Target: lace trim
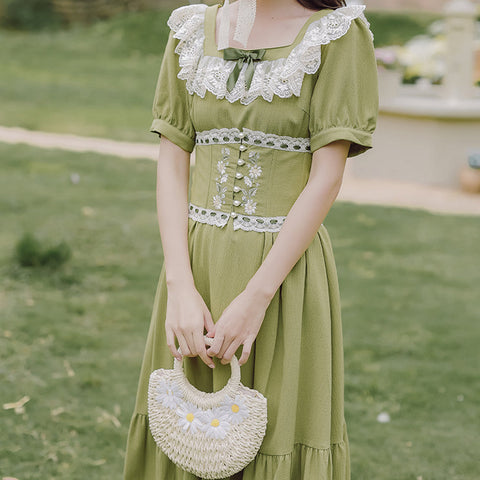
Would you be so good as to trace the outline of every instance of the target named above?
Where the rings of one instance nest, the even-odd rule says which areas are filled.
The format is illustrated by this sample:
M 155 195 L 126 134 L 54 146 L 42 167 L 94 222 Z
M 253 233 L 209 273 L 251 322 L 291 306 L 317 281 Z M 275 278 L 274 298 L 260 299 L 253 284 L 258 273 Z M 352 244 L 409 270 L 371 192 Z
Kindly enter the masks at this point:
M 266 217 L 247 215 L 237 215 L 233 220 L 233 229 L 236 230 L 241 229 L 246 231 L 267 232 L 279 232 L 285 220 L 286 216 Z
M 205 208 L 189 203 L 189 212 L 188 216 L 194 220 L 211 225 L 222 227 L 226 225 L 231 215 L 233 219 L 233 230 L 241 229 L 246 231 L 267 232 L 265 231 L 274 232 L 279 231 L 284 222 L 286 216 L 263 217 L 261 216 L 246 215 L 235 213 L 234 217 L 231 213 L 227 213 L 222 211 Z
M 189 211 L 188 216 L 194 220 L 211 225 L 221 227 L 225 226 L 228 221 L 230 215 L 227 213 L 221 211 L 204 208 L 195 205 L 189 202 Z
M 300 43 L 292 49 L 288 57 L 269 61 L 258 61 L 250 88 L 247 90 L 245 86 L 245 77 L 246 63 L 242 68 L 239 78 L 233 90 L 229 93 L 226 87 L 227 80 L 236 63 L 232 60 L 225 60 L 220 57 L 204 55 L 204 45 L 205 37 L 204 24 L 206 4 L 194 4 L 180 7 L 174 10 L 167 21 L 168 26 L 174 31 L 174 37 L 180 40 L 175 50 L 179 57 L 180 70 L 177 77 L 186 81 L 187 91 L 204 99 L 207 89 L 219 99 L 224 98 L 232 103 L 236 101 L 246 105 L 260 96 L 271 103 L 274 95 L 283 98 L 300 95 L 304 75 L 316 73 L 321 63 L 321 46 L 341 37 L 347 33 L 353 20 L 359 18 L 371 27 L 364 14 L 365 5 L 352 5 L 339 8 L 315 21 L 309 25 Z M 372 40 L 374 35 L 369 29 Z
M 257 145 L 263 147 L 276 149 L 285 151 L 310 152 L 310 138 L 300 137 L 280 136 L 275 134 L 267 133 L 260 131 L 256 131 L 245 128 L 242 131 L 237 128 L 221 128 L 202 131 L 196 133 L 196 144 L 202 145 L 209 144 L 221 144 L 238 143 L 242 142 L 251 145 Z M 241 138 L 238 134 L 245 135 Z

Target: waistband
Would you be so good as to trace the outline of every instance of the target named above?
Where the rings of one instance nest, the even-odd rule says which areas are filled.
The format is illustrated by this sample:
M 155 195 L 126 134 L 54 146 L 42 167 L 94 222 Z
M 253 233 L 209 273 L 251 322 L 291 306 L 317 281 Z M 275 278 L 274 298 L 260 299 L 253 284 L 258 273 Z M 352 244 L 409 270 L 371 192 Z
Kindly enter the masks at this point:
M 222 144 L 237 143 L 241 142 L 245 144 L 286 151 L 299 152 L 310 152 L 310 138 L 306 137 L 298 137 L 282 136 L 271 133 L 267 133 L 260 131 L 251 130 L 247 128 L 240 129 L 236 128 L 222 128 L 220 129 L 214 129 L 196 132 L 196 144 L 201 145 Z
M 226 212 L 219 210 L 211 209 L 202 207 L 189 202 L 189 211 L 188 216 L 192 219 L 199 222 L 220 227 L 224 227 L 231 217 L 233 221 L 233 229 L 238 230 L 262 232 L 278 232 L 285 221 L 286 216 L 263 217 L 263 216 L 246 215 L 235 212 Z

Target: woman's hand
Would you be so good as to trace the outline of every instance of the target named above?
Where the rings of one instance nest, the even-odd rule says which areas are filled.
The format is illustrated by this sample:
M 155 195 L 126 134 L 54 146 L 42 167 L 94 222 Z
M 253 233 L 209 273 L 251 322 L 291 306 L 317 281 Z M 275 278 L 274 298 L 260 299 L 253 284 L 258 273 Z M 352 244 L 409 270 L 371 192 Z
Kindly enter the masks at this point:
M 208 332 L 207 337 L 214 337 L 213 344 L 207 349 L 207 354 L 211 356 L 216 356 L 222 359 L 220 363 L 225 364 L 229 363 L 239 346 L 243 344 L 242 354 L 238 364 L 242 365 L 247 361 L 250 354 L 252 345 L 256 338 L 262 324 L 270 300 L 258 293 L 244 290 L 227 306 L 218 320 L 214 325 L 213 330 Z
M 169 287 L 168 293 L 165 324 L 167 344 L 172 353 L 178 360 L 182 360 L 182 355 L 193 357 L 199 355 L 204 362 L 212 368 L 216 368 L 212 358 L 207 355 L 204 337 L 204 327 L 208 332 L 212 332 L 214 325 L 211 315 L 201 295 L 194 286 L 182 286 L 176 285 Z M 181 355 L 178 351 L 175 344 L 175 337 L 176 335 L 181 351 Z

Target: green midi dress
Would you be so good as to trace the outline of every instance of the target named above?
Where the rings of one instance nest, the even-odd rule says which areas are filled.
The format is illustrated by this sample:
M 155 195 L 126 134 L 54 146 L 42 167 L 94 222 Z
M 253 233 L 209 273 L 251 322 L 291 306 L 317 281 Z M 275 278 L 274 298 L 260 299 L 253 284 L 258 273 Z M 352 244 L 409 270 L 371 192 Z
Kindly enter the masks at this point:
M 246 56 L 234 88 L 227 90 L 227 80 L 239 60 L 224 59 L 215 42 L 215 22 L 219 5 L 192 4 L 175 9 L 168 20 L 170 34 L 160 70 L 154 98 L 152 132 L 164 136 L 188 152 L 196 151 L 188 208 L 188 244 L 194 282 L 216 322 L 229 303 L 243 290 L 273 245 L 288 212 L 307 182 L 314 151 L 337 139 L 352 141 L 348 157 L 354 157 L 371 148 L 378 110 L 377 71 L 371 30 L 363 13 L 364 6 L 352 6 L 313 12 L 291 45 L 266 49 L 262 59 L 255 61 L 252 82 L 247 87 L 246 74 L 248 63 Z M 322 223 L 308 248 L 289 272 L 270 303 L 247 362 L 241 368 L 241 383 L 262 393 L 268 400 L 268 420 L 265 438 L 254 460 L 231 479 L 256 480 L 350 480 L 349 446 L 344 415 L 344 374 L 341 311 L 338 280 L 332 246 L 326 226 Z M 157 368 L 173 369 L 173 357 L 166 344 L 165 323 L 167 296 L 164 266 L 159 275 L 134 408 L 129 428 L 124 468 L 124 480 L 193 480 L 199 478 L 179 468 L 158 448 L 150 432 L 147 408 L 147 390 L 150 373 Z M 231 376 L 231 367 L 217 362 L 212 370 L 198 357 L 184 357 L 183 364 L 186 377 L 195 388 L 208 392 L 220 390 Z

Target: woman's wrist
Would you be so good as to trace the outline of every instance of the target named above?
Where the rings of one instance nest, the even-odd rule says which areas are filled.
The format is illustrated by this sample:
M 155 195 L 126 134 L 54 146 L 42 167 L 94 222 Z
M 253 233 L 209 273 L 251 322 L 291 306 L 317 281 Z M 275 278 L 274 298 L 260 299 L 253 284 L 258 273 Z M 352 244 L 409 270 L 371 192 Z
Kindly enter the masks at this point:
M 255 277 L 251 277 L 253 278 L 248 282 L 246 287 L 243 291 L 255 301 L 263 305 L 267 308 L 275 294 L 277 289 L 274 289 L 269 285 L 263 282 L 259 282 Z
M 187 273 L 166 275 L 166 283 L 168 291 L 173 291 L 189 289 L 194 289 L 195 285 L 192 273 Z

